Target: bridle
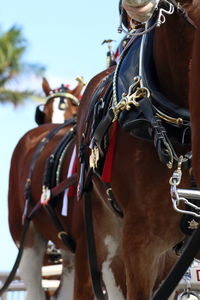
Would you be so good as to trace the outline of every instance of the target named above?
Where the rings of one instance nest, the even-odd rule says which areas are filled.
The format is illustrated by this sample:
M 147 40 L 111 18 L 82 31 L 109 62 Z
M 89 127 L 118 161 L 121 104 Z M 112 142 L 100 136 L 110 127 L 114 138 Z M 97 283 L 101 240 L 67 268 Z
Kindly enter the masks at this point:
M 180 5 L 180 3 L 175 0 L 158 0 L 158 1 L 155 7 L 152 16 L 149 18 L 156 16 L 154 22 L 149 28 L 147 24 L 149 22 L 148 21 L 144 23 L 140 23 L 139 28 L 144 28 L 138 32 L 135 27 L 135 26 L 132 19 L 130 22 L 132 29 L 129 31 L 123 27 L 122 17 L 123 13 L 123 7 L 120 17 L 120 24 L 118 28 L 118 32 L 120 33 L 122 32 L 131 37 L 132 36 L 140 36 L 145 34 L 151 31 L 155 28 L 160 26 L 165 23 L 166 19 L 165 15 L 171 15 L 173 14 L 175 10 L 183 16 L 192 26 L 196 27 L 194 23 L 188 15 L 184 8 Z M 137 23 L 137 27 L 138 29 L 138 25 Z
M 65 98 L 70 100 L 72 104 L 76 105 L 74 106 L 79 106 L 79 101 L 77 97 L 72 94 L 68 92 L 55 92 L 57 93 L 53 93 L 48 96 L 46 100 L 46 105 L 53 99 L 59 97 Z

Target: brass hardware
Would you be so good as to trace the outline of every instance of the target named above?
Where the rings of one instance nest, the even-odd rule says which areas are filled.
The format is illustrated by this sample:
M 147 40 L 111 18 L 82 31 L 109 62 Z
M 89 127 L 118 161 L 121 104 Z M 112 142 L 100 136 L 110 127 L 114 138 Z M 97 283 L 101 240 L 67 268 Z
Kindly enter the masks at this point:
M 150 97 L 150 91 L 145 87 L 140 87 L 141 83 L 141 78 L 138 76 L 137 76 L 133 78 L 134 82 L 129 88 L 128 93 L 123 93 L 120 102 L 116 103 L 116 101 L 113 102 L 113 111 L 114 115 L 113 122 L 117 119 L 120 112 L 121 111 L 125 110 L 129 110 L 131 109 L 131 105 L 134 105 L 135 107 L 139 107 L 140 105 L 138 101 L 135 100 L 138 99 L 145 97 Z
M 68 234 L 64 231 L 62 231 L 58 233 L 58 237 L 61 241 L 62 239 L 62 237 L 60 236 L 65 235 L 67 236 Z
M 90 156 L 89 160 L 90 168 L 94 168 L 93 169 L 97 168 L 97 165 L 100 157 L 99 152 L 99 150 L 97 146 L 95 145 L 93 148 L 91 153 Z
M 77 76 L 76 79 L 77 81 L 85 86 L 87 84 L 82 76 Z
M 158 113 L 157 111 L 156 115 L 165 121 L 169 123 L 170 123 L 178 125 L 182 125 L 183 123 L 183 119 L 179 117 L 178 118 L 174 118 L 167 115 L 165 115 L 160 112 Z
M 47 187 L 44 185 L 42 187 L 42 193 L 40 199 L 41 204 L 43 205 L 47 205 L 49 201 L 51 198 L 51 190 Z
M 193 219 L 194 220 L 188 221 L 189 225 L 188 224 L 188 229 L 190 229 L 194 230 L 198 228 L 199 223 L 197 222 Z

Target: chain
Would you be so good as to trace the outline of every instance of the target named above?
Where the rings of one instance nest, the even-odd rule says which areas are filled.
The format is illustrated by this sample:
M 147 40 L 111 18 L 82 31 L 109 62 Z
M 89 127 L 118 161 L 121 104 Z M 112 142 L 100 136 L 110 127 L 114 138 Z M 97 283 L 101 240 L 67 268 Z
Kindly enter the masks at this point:
M 171 188 L 170 193 L 171 191 L 171 198 L 174 209 L 179 212 L 184 214 L 188 214 L 198 218 L 200 218 L 200 207 L 187 200 L 185 197 L 181 197 L 179 194 L 177 187 L 181 182 L 182 177 L 182 173 L 181 169 L 183 160 L 184 159 L 183 156 L 180 156 L 178 162 L 178 166 L 176 170 L 174 171 L 172 176 L 169 181 Z M 188 206 L 192 208 L 197 211 L 197 212 L 179 208 L 180 203 L 183 203 Z

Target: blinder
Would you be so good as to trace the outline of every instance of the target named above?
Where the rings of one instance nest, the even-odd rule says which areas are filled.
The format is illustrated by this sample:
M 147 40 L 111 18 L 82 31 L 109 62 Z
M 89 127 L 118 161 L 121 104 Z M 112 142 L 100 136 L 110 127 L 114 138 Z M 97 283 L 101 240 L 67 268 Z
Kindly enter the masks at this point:
M 60 97 L 59 104 L 58 105 L 58 109 L 63 111 L 67 109 L 67 105 L 66 98 L 64 97 Z
M 44 104 L 41 104 L 36 107 L 35 116 L 35 122 L 39 125 L 45 124 L 44 123 L 45 118 L 45 114 L 44 112 L 41 108 L 45 109 L 44 108 Z

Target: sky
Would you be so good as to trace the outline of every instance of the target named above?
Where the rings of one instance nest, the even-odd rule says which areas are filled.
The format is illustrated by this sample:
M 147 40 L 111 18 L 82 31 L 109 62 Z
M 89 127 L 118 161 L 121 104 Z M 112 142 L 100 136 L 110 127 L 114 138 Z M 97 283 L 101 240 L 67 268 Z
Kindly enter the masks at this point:
M 118 0 L 106 0 L 96 1 L 88 0 L 84 1 L 80 0 L 75 1 L 63 0 L 52 1 L 42 0 L 27 1 L 23 0 L 13 1 L 8 0 L 1 3 L 0 16 L 0 29 L 4 31 L 8 29 L 15 24 L 21 27 L 24 36 L 28 41 L 28 48 L 24 58 L 25 61 L 31 63 L 39 63 L 46 66 L 45 76 L 48 80 L 52 88 L 58 87 L 63 83 L 69 83 L 71 87 L 75 87 L 75 79 L 77 75 L 83 76 L 87 82 L 94 76 L 106 68 L 106 58 L 107 46 L 100 44 L 106 39 L 113 39 L 113 50 L 117 47 L 118 42 L 123 38 L 116 30 L 119 24 L 118 5 Z M 26 103 L 19 107 L 15 108 L 10 104 L 0 104 L 0 135 L 1 139 L 0 150 L 0 239 L 0 271 L 10 271 L 14 263 L 17 253 L 17 249 L 9 233 L 8 224 L 7 196 L 10 161 L 13 150 L 21 137 L 30 129 L 36 127 L 34 119 L 35 108 L 38 103 L 31 101 L 27 99 Z M 27 88 L 41 90 L 41 78 L 26 78 L 15 83 L 17 88 Z

